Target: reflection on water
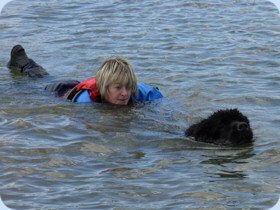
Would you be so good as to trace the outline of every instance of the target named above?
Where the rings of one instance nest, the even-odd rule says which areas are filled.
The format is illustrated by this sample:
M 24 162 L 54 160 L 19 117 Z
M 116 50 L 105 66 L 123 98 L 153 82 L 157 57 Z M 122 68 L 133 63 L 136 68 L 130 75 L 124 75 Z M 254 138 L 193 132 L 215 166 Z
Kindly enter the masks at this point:
M 14 209 L 206 209 L 267 209 L 276 203 L 279 193 L 279 112 L 279 19 L 276 8 L 268 2 L 238 1 L 164 1 L 82 1 L 54 0 L 42 2 L 13 1 L 4 8 L 0 18 L 0 70 L 1 74 L 0 133 L 1 197 L 6 204 Z M 163 100 L 131 107 L 117 107 L 101 104 L 73 104 L 55 97 L 44 90 L 45 85 L 61 79 L 83 79 L 93 76 L 103 59 L 112 55 L 127 57 L 134 66 L 139 80 L 159 87 L 165 96 Z M 184 136 L 184 131 L 189 125 L 198 121 L 219 108 L 239 108 L 250 119 L 255 138 L 254 144 L 238 148 L 222 147 L 196 142 Z M 51 76 L 41 79 L 32 79 L 6 69 L 11 47 L 16 44 L 23 44 L 30 57 L 47 69 Z

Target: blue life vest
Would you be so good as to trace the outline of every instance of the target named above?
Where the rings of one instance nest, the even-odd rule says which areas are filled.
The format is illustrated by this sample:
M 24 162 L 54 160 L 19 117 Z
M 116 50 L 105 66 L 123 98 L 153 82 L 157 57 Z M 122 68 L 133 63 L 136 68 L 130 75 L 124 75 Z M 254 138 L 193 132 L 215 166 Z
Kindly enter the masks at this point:
M 138 83 L 138 93 L 136 101 L 133 97 L 132 99 L 133 103 L 134 101 L 139 102 L 146 102 L 153 101 L 157 99 L 163 98 L 163 96 L 159 90 L 156 87 L 152 86 L 142 83 Z
M 88 103 L 93 101 L 90 99 L 90 95 L 89 90 L 84 90 L 76 99 L 74 102 L 81 103 Z
M 152 86 L 142 83 L 138 83 L 138 94 L 136 100 L 133 96 L 132 101 L 133 102 L 146 102 L 153 101 L 157 99 L 163 98 L 163 96 L 159 90 L 156 87 Z M 76 99 L 75 102 L 80 103 L 88 103 L 93 101 L 90 99 L 89 92 L 88 90 L 84 90 Z

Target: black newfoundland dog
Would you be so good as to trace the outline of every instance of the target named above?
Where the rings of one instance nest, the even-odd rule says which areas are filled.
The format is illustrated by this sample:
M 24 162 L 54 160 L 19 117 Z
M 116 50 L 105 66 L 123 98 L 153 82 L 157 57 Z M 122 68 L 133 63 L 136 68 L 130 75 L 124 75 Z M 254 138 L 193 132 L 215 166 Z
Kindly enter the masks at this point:
M 194 137 L 194 140 L 202 142 L 211 143 L 218 145 L 239 146 L 239 145 L 248 144 L 253 142 L 253 133 L 250 127 L 249 119 L 241 113 L 238 109 L 228 109 L 224 110 L 219 110 L 215 112 L 207 118 L 196 124 L 191 125 L 185 132 L 186 136 Z

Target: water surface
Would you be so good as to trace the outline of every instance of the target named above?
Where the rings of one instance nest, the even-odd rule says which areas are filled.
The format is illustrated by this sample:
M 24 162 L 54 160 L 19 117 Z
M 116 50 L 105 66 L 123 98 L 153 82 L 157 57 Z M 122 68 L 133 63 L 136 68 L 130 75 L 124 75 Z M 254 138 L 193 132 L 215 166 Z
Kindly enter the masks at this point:
M 217 0 L 203 1 L 164 0 L 98 1 L 80 1 L 60 0 L 40 1 L 14 0 L 4 8 L 0 17 L 0 88 L 1 92 L 0 113 L 0 193 L 5 203 L 13 209 L 267 209 L 276 203 L 279 193 L 280 134 L 279 127 L 280 120 L 279 71 L 280 20 L 276 7 L 265 1 L 242 0 L 234 1 Z M 104 58 L 117 55 L 129 59 L 135 68 L 138 80 L 159 87 L 165 96 L 163 100 L 133 107 L 115 107 L 97 104 L 75 104 L 59 99 L 44 91 L 44 86 L 54 81 L 64 79 L 83 79 L 93 76 Z M 236 107 L 250 118 L 256 142 L 251 146 L 242 148 L 220 147 L 194 142 L 184 136 L 184 129 L 219 109 Z M 22 44 L 30 57 L 47 69 L 51 76 L 43 79 L 32 79 L 9 71 L 6 67 L 11 48 L 16 44 Z

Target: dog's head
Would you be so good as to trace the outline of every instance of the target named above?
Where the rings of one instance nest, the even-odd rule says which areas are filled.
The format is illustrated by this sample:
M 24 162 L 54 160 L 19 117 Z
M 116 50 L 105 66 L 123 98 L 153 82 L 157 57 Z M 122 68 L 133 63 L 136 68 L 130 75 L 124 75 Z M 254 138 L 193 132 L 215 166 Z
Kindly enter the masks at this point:
M 230 145 L 235 146 L 250 143 L 253 141 L 253 135 L 248 118 L 236 109 L 228 109 L 224 110 L 220 110 L 214 113 L 206 119 L 205 119 L 198 123 L 193 125 L 186 130 L 186 135 L 194 137 L 195 140 L 210 143 L 221 145 Z

